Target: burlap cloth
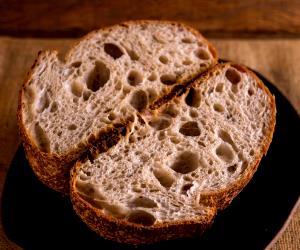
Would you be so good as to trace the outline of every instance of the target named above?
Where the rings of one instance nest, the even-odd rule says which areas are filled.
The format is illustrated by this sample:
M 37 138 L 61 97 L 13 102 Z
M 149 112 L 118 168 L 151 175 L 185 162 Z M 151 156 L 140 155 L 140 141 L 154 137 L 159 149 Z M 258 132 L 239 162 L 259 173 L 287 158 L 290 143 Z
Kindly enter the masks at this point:
M 17 133 L 16 118 L 17 98 L 19 89 L 26 73 L 31 65 L 39 50 L 55 48 L 63 53 L 67 50 L 74 40 L 66 39 L 15 39 L 4 37 L 0 37 L 0 139 L 0 197 L 1 195 L 4 181 L 9 164 L 19 144 L 19 138 Z M 277 86 L 281 91 L 290 101 L 300 115 L 300 39 L 287 39 L 283 40 L 279 39 L 271 40 L 266 39 L 258 40 L 245 39 L 241 40 L 221 39 L 214 39 L 212 41 L 219 51 L 220 58 L 229 59 L 236 62 L 244 64 L 258 71 Z M 300 249 L 300 205 L 295 210 L 288 224 L 282 234 L 276 237 L 270 249 Z M 18 248 L 7 239 L 3 231 L 0 222 L 0 249 Z

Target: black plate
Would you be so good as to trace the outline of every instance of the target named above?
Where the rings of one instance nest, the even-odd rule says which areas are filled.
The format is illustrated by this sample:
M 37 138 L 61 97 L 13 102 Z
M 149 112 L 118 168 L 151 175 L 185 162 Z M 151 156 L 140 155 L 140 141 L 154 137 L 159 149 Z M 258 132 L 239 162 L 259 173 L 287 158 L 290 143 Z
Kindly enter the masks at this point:
M 275 236 L 283 225 L 299 197 L 300 191 L 299 178 L 300 174 L 299 157 L 300 129 L 300 120 L 294 109 L 278 90 L 267 80 L 258 74 L 276 98 L 277 108 L 277 122 L 273 141 L 266 157 L 263 158 L 257 172 L 251 181 L 226 210 L 218 214 L 212 227 L 200 238 L 181 239 L 140 247 L 144 249 L 178 248 L 183 249 L 192 249 L 196 247 L 200 249 L 264 249 Z M 82 222 L 73 211 L 69 199 L 47 188 L 37 180 L 26 160 L 22 146 L 15 155 L 8 172 L 4 188 L 2 203 L 2 210 L 3 226 L 7 235 L 13 242 L 26 249 L 54 249 L 58 248 L 75 249 L 79 248 L 86 249 L 128 249 L 132 247 L 112 242 L 99 237 Z

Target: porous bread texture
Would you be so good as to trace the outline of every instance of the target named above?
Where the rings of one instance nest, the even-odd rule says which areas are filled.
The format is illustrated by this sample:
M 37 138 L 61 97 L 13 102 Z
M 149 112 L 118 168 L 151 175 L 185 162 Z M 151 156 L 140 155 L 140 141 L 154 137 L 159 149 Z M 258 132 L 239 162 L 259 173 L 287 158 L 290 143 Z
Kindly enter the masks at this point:
M 48 51 L 41 53 L 37 63 L 33 69 L 30 77 L 21 94 L 21 101 L 22 125 L 27 135 L 42 152 L 61 155 L 77 149 L 82 142 L 86 142 L 91 135 L 113 123 L 122 121 L 137 111 L 141 111 L 157 98 L 168 91 L 171 85 L 185 82 L 202 72 L 216 63 L 216 56 L 215 51 L 211 46 L 199 33 L 184 25 L 177 23 L 148 21 L 130 22 L 122 25 L 118 25 L 91 33 L 73 47 L 66 57 L 65 63 L 59 60 L 55 51 Z
M 260 160 L 270 144 L 275 124 L 275 104 L 274 99 L 258 78 L 253 73 L 242 67 L 231 64 L 220 65 L 192 84 L 182 96 L 177 97 L 151 113 L 145 111 L 140 118 L 136 118 L 129 135 L 109 150 L 92 161 L 88 160 L 77 165 L 73 172 L 71 195 L 75 210 L 90 227 L 104 237 L 127 243 L 142 243 L 175 237 L 167 234 L 158 236 L 155 232 L 148 240 L 142 232 L 151 228 L 166 228 L 177 223 L 178 227 L 193 222 L 200 225 L 205 222 L 211 222 L 216 210 L 225 208 L 247 183 L 255 172 Z M 136 232 L 132 235 L 108 232 L 106 227 L 100 226 L 106 220 L 125 226 L 121 230 L 128 230 L 132 227 L 139 227 L 141 232 Z M 93 213 L 97 217 L 90 221 L 87 214 Z M 185 236 L 190 236 L 191 232 L 187 232 Z

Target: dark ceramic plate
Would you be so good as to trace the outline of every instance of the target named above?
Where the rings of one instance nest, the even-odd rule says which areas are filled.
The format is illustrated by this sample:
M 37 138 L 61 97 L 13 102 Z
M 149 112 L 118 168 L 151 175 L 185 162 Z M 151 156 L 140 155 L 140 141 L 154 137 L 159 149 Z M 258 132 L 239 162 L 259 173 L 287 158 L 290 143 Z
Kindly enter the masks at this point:
M 299 157 L 300 129 L 300 120 L 294 109 L 279 91 L 267 80 L 262 75 L 258 74 L 276 98 L 277 108 L 277 122 L 273 141 L 266 157 L 262 159 L 260 166 L 251 181 L 226 210 L 218 214 L 212 227 L 201 237 L 197 238 L 181 239 L 140 247 L 146 249 L 192 249 L 196 248 L 201 249 L 264 249 L 276 235 L 282 227 L 299 197 L 300 191 L 299 178 L 300 174 Z M 4 188 L 2 203 L 2 210 L 3 226 L 8 238 L 25 249 L 79 249 L 129 249 L 133 247 L 112 242 L 99 237 L 82 222 L 73 211 L 69 199 L 47 188 L 37 180 L 26 160 L 22 146 L 15 155 L 8 172 Z

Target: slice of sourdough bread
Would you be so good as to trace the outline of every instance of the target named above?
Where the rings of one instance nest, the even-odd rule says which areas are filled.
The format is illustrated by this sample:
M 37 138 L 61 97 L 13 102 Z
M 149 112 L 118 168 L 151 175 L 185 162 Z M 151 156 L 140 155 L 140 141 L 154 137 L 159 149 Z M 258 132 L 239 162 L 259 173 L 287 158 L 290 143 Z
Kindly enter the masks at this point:
M 212 66 L 217 62 L 216 50 L 195 30 L 182 24 L 174 22 L 152 21 L 134 21 L 110 27 L 93 32 L 87 35 L 70 50 L 64 61 L 59 60 L 56 51 L 45 51 L 40 53 L 25 82 L 20 94 L 18 113 L 19 126 L 26 154 L 35 173 L 43 182 L 53 189 L 64 192 L 68 192 L 69 170 L 76 160 L 89 149 L 100 143 L 102 148 L 106 149 L 117 142 L 122 134 L 126 134 L 126 129 L 137 112 L 141 112 L 157 99 L 169 92 L 174 85 L 184 85 Z
M 76 212 L 89 227 L 105 238 L 121 242 L 135 244 L 146 243 L 192 235 L 203 232 L 212 222 L 217 211 L 225 208 L 249 181 L 255 172 L 262 157 L 267 151 L 274 131 L 276 111 L 274 98 L 260 80 L 249 70 L 241 66 L 228 63 L 218 65 L 184 90 L 180 89 L 171 101 L 166 101 L 160 108 L 143 112 L 133 123 L 127 136 L 122 138 L 118 144 L 91 160 L 87 159 L 77 162 L 72 171 L 71 184 L 71 198 Z

